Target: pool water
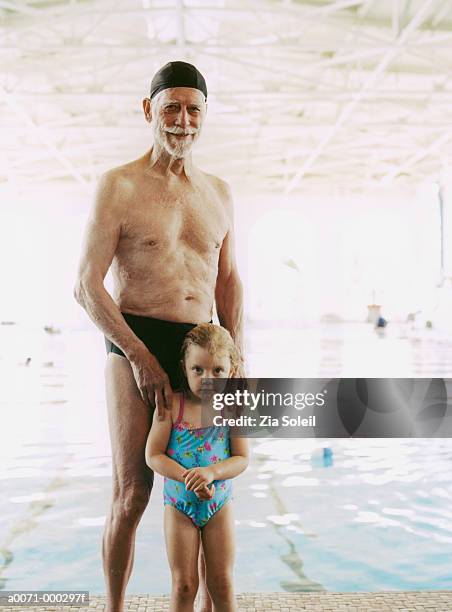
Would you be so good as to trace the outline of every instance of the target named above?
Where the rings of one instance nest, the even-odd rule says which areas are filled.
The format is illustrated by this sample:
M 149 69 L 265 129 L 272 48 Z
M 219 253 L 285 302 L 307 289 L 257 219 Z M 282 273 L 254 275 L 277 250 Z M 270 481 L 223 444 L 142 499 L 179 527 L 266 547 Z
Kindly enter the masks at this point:
M 252 441 L 252 458 L 249 469 L 235 481 L 236 555 L 235 583 L 237 591 L 359 591 L 452 589 L 452 524 L 452 441 L 448 439 L 264 439 Z M 109 504 L 111 464 L 103 383 L 104 349 L 102 337 L 94 331 L 64 331 L 58 334 L 12 326 L 0 327 L 2 387 L 1 407 L 2 439 L 0 450 L 0 589 L 82 589 L 97 593 L 105 592 L 100 551 L 103 528 Z M 363 354 L 352 344 L 368 332 L 346 333 L 353 346 L 330 327 L 329 336 L 314 344 L 321 347 L 310 363 L 311 370 L 300 366 L 307 357 L 300 354 L 297 373 L 292 351 L 272 374 L 262 371 L 272 331 L 262 331 L 249 338 L 251 375 L 296 376 L 340 376 L 354 365 L 350 356 Z M 170 586 L 162 529 L 162 479 L 157 477 L 149 506 L 138 528 L 134 568 L 127 592 L 131 593 L 167 594 Z M 397 355 L 405 371 L 392 372 L 394 376 L 431 375 L 432 364 L 441 362 L 442 377 L 452 361 L 452 342 L 428 338 L 425 352 L 420 351 L 419 342 L 400 344 Z M 397 338 L 389 339 L 388 355 L 393 353 Z M 382 368 L 388 364 L 380 351 Z M 375 369 L 371 376 L 386 375 Z M 279 348 L 272 343 L 272 353 Z

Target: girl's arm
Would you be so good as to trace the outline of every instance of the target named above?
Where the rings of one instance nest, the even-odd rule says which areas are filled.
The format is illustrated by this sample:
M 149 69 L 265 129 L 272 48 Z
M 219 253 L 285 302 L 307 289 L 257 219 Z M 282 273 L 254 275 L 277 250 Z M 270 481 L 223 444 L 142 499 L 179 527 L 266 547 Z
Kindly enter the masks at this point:
M 214 480 L 223 480 L 233 478 L 237 476 L 247 468 L 249 461 L 249 450 L 248 439 L 245 438 L 230 436 L 230 447 L 231 455 L 229 458 L 212 465 L 211 468 L 214 474 Z
M 164 411 L 164 420 L 158 420 L 158 411 L 154 410 L 153 422 L 147 440 L 145 452 L 145 457 L 147 465 L 152 469 L 163 476 L 180 482 L 184 482 L 183 475 L 185 468 L 165 454 L 171 433 L 172 423 L 172 418 L 171 411 L 167 410 Z
M 222 480 L 234 478 L 244 471 L 248 465 L 249 461 L 249 447 L 247 438 L 235 437 L 231 436 L 230 443 L 231 457 L 207 467 L 193 468 L 189 470 L 184 470 L 183 474 L 185 479 L 185 483 L 187 490 L 196 490 L 203 487 L 205 484 L 209 484 L 214 480 Z

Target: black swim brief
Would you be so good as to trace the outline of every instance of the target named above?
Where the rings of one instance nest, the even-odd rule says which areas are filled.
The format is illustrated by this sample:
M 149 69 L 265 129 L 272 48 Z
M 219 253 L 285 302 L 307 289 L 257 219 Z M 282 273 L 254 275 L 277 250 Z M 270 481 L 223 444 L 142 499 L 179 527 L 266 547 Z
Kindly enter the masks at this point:
M 172 388 L 176 390 L 180 389 L 182 381 L 180 363 L 180 352 L 185 335 L 197 324 L 174 322 L 122 312 L 124 319 L 135 334 L 146 346 L 156 358 L 169 377 Z M 123 351 L 113 343 L 109 339 L 105 337 L 105 342 L 107 353 L 112 352 L 125 357 Z

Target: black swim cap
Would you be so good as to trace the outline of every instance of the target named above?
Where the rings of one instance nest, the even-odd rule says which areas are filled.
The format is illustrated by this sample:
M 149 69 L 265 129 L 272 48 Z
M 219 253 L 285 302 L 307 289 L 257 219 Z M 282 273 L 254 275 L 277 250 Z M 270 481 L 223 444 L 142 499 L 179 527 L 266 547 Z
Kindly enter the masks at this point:
M 181 61 L 175 61 L 166 63 L 154 76 L 151 85 L 150 98 L 152 99 L 156 94 L 165 89 L 176 87 L 190 87 L 200 90 L 207 99 L 207 89 L 205 80 L 202 74 L 198 71 L 196 67 L 189 63 Z

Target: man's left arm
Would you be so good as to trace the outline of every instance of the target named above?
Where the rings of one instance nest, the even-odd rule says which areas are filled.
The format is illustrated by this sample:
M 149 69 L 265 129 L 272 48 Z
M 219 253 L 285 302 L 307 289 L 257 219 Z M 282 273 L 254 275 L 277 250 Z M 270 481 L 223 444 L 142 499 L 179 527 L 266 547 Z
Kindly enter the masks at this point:
M 228 230 L 223 241 L 219 257 L 217 281 L 215 291 L 216 308 L 220 324 L 230 332 L 239 353 L 239 366 L 235 375 L 239 377 L 245 377 L 243 343 L 243 288 L 239 276 L 235 257 L 233 205 L 230 187 L 222 181 L 222 189 L 224 193 L 225 203 L 229 224 Z

